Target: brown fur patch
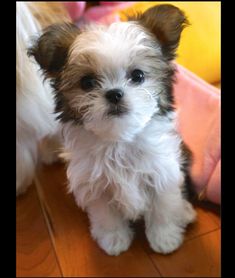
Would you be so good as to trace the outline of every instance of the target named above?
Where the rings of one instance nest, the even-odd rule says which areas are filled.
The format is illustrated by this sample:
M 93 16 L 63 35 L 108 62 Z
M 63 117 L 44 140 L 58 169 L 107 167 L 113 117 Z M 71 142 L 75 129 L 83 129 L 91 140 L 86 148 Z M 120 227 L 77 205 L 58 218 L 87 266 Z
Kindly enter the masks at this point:
M 141 25 L 147 29 L 153 34 L 154 34 L 161 46 L 163 51 L 167 58 L 171 60 L 175 57 L 175 51 L 178 46 L 182 30 L 186 27 L 189 23 L 186 17 L 182 11 L 176 7 L 172 5 L 168 4 L 163 4 L 165 5 L 160 5 L 152 7 L 142 14 L 138 14 L 128 19 L 138 21 Z
M 46 75 L 46 77 L 55 77 L 62 69 L 66 62 L 68 54 L 69 49 L 71 45 L 78 35 L 80 30 L 74 25 L 70 23 L 63 23 L 61 24 L 54 24 L 48 27 L 44 30 L 43 35 L 38 38 L 35 42 L 33 46 L 28 50 L 28 55 L 32 55 L 39 64 L 42 69 Z

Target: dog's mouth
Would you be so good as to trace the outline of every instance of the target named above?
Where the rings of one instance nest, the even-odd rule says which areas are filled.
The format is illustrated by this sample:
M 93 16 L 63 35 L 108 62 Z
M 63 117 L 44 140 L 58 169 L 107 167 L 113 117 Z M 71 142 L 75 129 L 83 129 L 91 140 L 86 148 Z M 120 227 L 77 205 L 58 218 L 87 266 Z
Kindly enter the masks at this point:
M 107 114 L 109 116 L 120 116 L 124 114 L 128 113 L 128 108 L 124 105 L 112 105 L 108 111 Z

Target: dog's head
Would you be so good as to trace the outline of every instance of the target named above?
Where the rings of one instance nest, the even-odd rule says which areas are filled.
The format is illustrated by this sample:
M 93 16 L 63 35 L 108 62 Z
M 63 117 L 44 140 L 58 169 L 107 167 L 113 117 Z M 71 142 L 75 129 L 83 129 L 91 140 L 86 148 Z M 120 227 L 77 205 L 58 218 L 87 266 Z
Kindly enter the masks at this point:
M 56 112 L 59 112 L 59 119 L 63 122 L 72 121 L 76 124 L 80 124 L 105 140 L 130 140 L 145 127 L 155 114 L 164 115 L 173 110 L 172 84 L 173 80 L 174 68 L 172 64 L 182 31 L 188 22 L 183 12 L 171 5 L 160 5 L 152 8 L 126 22 L 113 23 L 109 26 L 94 25 L 85 27 L 82 31 L 72 24 L 60 24 L 49 26 L 29 50 L 29 54 L 34 56 L 44 72 L 46 77 L 52 79 L 52 84 L 55 89 L 56 105 Z

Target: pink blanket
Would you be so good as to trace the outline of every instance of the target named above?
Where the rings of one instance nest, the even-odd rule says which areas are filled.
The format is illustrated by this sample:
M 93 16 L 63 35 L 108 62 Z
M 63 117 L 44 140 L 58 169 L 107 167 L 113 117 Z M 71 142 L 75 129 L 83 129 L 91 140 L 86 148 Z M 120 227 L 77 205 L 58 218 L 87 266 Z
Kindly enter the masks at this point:
M 177 64 L 177 81 L 174 88 L 174 92 L 176 103 L 176 107 L 179 114 L 178 127 L 181 134 L 184 140 L 188 145 L 192 151 L 194 156 L 193 163 L 191 170 L 191 177 L 195 185 L 195 189 L 201 200 L 205 198 L 220 205 L 221 187 L 220 132 L 220 90 L 210 85 L 181 66 Z M 84 14 L 85 2 L 67 2 L 67 6 L 71 15 L 73 20 L 77 22 L 81 14 L 85 21 L 94 21 L 108 24 L 119 20 L 119 16 L 113 12 L 123 7 L 123 5 L 130 5 L 134 2 L 100 2 L 100 6 L 90 8 Z
M 194 160 L 191 171 L 191 176 L 194 183 L 196 191 L 203 197 L 206 197 L 213 202 L 220 204 L 221 188 L 221 163 L 220 126 L 220 90 L 212 86 L 178 64 L 177 83 L 175 84 L 174 93 L 176 102 L 176 106 L 179 114 L 179 129 L 184 140 L 193 152 Z

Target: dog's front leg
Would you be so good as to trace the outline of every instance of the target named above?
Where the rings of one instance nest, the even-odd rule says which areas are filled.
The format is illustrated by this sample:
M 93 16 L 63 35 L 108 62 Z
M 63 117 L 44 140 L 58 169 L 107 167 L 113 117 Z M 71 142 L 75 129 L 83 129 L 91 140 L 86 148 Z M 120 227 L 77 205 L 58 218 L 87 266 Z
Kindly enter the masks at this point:
M 146 235 L 152 249 L 157 252 L 165 254 L 172 252 L 178 248 L 182 244 L 183 240 L 184 232 L 186 226 L 195 220 L 196 214 L 191 204 L 187 200 L 183 199 L 182 195 L 179 188 L 175 190 L 157 194 L 155 193 L 152 201 L 150 210 L 145 213 Z
M 108 204 L 108 200 L 104 196 L 99 199 L 94 201 L 87 207 L 87 211 L 89 216 L 91 227 L 90 226 L 92 236 L 98 243 L 101 248 L 109 255 L 118 255 L 122 252 L 128 249 L 132 241 L 133 237 L 133 233 L 129 226 L 128 221 L 123 219 L 123 217 L 119 211 L 112 206 Z

